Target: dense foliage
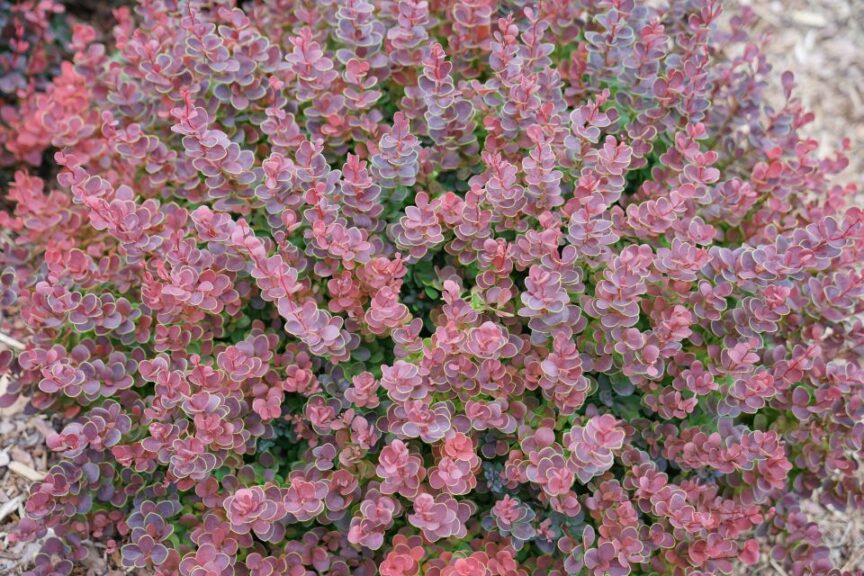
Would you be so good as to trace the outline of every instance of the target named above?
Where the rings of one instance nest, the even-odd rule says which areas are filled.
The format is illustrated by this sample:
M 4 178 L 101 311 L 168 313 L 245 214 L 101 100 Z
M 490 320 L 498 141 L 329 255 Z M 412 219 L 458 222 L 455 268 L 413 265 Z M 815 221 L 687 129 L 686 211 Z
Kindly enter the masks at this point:
M 58 430 L 47 442 L 59 460 L 31 495 L 15 538 L 37 539 L 52 531 L 31 575 L 66 576 L 92 539 L 121 552 L 124 564 L 165 576 L 289 575 L 466 576 L 716 574 L 770 553 L 792 575 L 825 573 L 833 569 L 819 531 L 798 506 L 811 495 L 836 508 L 864 506 L 859 464 L 864 440 L 864 212 L 850 205 L 856 189 L 832 184 L 844 156 L 818 157 L 816 143 L 798 134 L 811 117 L 794 97 L 792 75 L 784 74 L 771 104 L 770 74 L 758 42 L 747 38 L 748 12 L 722 24 L 718 0 L 542 0 L 265 0 L 236 7 L 228 0 L 146 0 L 133 10 L 119 9 L 111 40 L 101 44 L 90 26 L 74 25 L 68 46 L 75 56 L 6 116 L 5 158 L 19 167 L 5 194 L 11 210 L 2 215 L 2 331 L 26 343 L 25 350 L 0 356 L 0 369 L 12 377 L 5 403 L 26 395 L 32 410 L 52 414 Z M 58 167 L 57 181 L 46 181 L 33 170 L 49 148 Z
M 56 0 L 0 0 L 0 183 L 6 186 L 17 164 L 24 163 L 31 167 L 41 166 L 43 154 L 51 143 L 51 136 L 44 124 L 33 124 L 28 122 L 43 104 L 37 102 L 53 77 L 59 73 L 63 59 L 71 54 L 67 47 L 72 20 L 65 18 L 65 7 Z

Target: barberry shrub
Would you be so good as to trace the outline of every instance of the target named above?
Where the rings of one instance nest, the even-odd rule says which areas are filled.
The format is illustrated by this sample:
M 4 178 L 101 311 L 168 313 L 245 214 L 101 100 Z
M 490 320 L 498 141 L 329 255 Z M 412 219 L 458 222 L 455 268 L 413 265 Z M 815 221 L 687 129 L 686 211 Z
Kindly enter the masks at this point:
M 51 132 L 45 122 L 33 123 L 28 121 L 35 115 L 48 113 L 41 100 L 46 89 L 52 87 L 51 78 L 60 74 L 63 66 L 72 66 L 62 61 L 72 53 L 67 40 L 77 23 L 66 17 L 64 5 L 57 0 L 0 0 L 0 185 L 7 186 L 16 166 L 22 164 L 34 168 L 42 164 L 44 154 L 51 144 Z
M 31 410 L 51 414 L 58 430 L 46 440 L 58 462 L 33 489 L 15 539 L 49 538 L 30 575 L 67 575 L 94 540 L 121 554 L 124 565 L 162 576 L 374 575 L 405 576 L 724 574 L 769 555 L 791 575 L 828 573 L 833 568 L 820 532 L 799 507 L 804 497 L 841 509 L 864 505 L 859 465 L 864 439 L 864 211 L 851 206 L 856 189 L 831 183 L 847 163 L 842 153 L 820 158 L 816 143 L 798 133 L 812 118 L 794 96 L 792 74 L 783 74 L 776 91 L 746 10 L 723 23 L 718 0 L 508 0 L 265 0 L 236 7 L 228 0 L 146 0 L 132 11 L 119 10 L 111 44 L 99 44 L 88 26 L 73 30 L 74 57 L 36 100 L 21 108 L 23 123 L 55 150 L 56 183 L 20 169 L 6 192 L 15 209 L 3 217 L 2 329 L 27 345 L 0 365 L 12 377 L 4 403 L 26 395 Z

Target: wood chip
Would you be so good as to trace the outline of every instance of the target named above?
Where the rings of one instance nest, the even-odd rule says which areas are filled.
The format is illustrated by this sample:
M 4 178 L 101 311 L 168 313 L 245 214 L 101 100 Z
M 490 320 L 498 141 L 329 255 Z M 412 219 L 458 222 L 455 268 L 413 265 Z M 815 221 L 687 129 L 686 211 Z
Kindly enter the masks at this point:
M 791 15 L 793 20 L 797 23 L 806 26 L 821 28 L 827 26 L 828 22 L 824 15 L 815 12 L 803 10 L 794 10 Z
M 853 550 L 851 557 L 841 569 L 841 571 L 845 573 L 846 571 L 856 567 L 861 560 L 864 559 L 864 547 L 860 546 L 858 548 Z
M 0 343 L 1 343 L 9 347 L 21 350 L 25 350 L 25 345 L 21 342 L 1 332 L 0 333 Z
M 33 482 L 37 482 L 42 480 L 45 478 L 45 474 L 37 471 L 26 465 L 16 461 L 9 462 L 8 469 L 20 476 Z
M 32 469 L 35 467 L 35 463 L 31 454 L 21 448 L 17 446 L 14 446 L 9 450 L 12 460 L 20 463 Z
M 8 516 L 17 510 L 20 504 L 24 501 L 24 495 L 20 495 L 0 506 L 0 523 Z
M 54 429 L 40 416 L 34 416 L 29 420 L 29 424 L 39 432 L 43 437 L 47 437 L 55 433 Z
M 771 566 L 775 569 L 780 576 L 788 576 L 788 575 L 782 567 L 778 564 L 774 558 L 770 558 L 769 562 Z

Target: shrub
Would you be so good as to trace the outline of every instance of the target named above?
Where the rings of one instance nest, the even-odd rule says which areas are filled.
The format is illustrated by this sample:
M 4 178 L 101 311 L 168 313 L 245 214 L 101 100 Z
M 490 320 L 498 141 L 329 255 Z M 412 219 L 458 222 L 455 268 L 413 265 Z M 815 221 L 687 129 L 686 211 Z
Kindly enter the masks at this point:
M 723 26 L 717 0 L 674 0 L 664 7 L 623 0 L 469 1 L 269 0 L 237 8 L 229 1 L 148 0 L 131 12 L 119 9 L 111 47 L 95 43 L 92 28 L 74 29 L 74 57 L 26 113 L 29 128 L 49 137 L 60 173 L 55 184 L 21 169 L 7 191 L 15 211 L 3 218 L 11 237 L 2 248 L 4 328 L 28 344 L 1 364 L 13 376 L 5 402 L 27 395 L 32 410 L 55 414 L 59 430 L 47 440 L 58 461 L 32 492 L 15 538 L 50 538 L 31 575 L 68 574 L 92 539 L 121 552 L 124 564 L 164 576 L 378 574 L 385 576 L 715 574 L 770 553 L 791 575 L 826 573 L 832 568 L 817 526 L 807 521 L 798 501 L 811 496 L 838 508 L 863 506 L 859 461 L 864 438 L 863 301 L 864 212 L 850 205 L 856 189 L 832 184 L 846 159 L 817 156 L 817 144 L 798 133 L 810 121 L 785 73 L 777 103 L 766 102 L 771 68 L 747 33 L 752 14 L 745 11 Z
M 64 17 L 65 7 L 57 0 L 0 0 L 0 145 L 0 170 L 11 170 L 19 162 L 34 167 L 40 166 L 44 152 L 50 146 L 51 135 L 45 124 L 27 122 L 44 105 L 39 103 L 44 91 L 51 86 L 51 78 L 59 74 L 63 59 L 72 54 L 66 47 L 72 22 Z M 0 173 L 4 187 L 7 183 L 6 174 Z

